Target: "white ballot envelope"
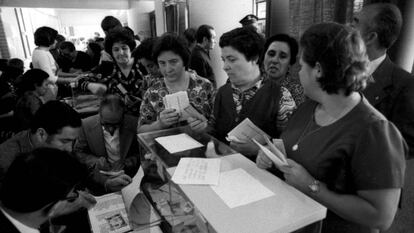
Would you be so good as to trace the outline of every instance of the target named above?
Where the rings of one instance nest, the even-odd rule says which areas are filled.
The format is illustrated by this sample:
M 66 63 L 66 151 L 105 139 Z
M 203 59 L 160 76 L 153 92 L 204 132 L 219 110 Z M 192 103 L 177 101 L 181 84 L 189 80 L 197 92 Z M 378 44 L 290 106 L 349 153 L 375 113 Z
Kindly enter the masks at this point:
M 276 146 L 274 146 L 272 142 L 271 143 L 269 139 L 267 139 L 268 146 L 269 144 L 270 149 L 269 149 L 258 142 L 254 139 L 253 140 L 259 147 L 267 157 L 273 161 L 278 167 L 286 165 L 288 165 L 286 157 Z
M 184 112 L 185 114 L 185 110 L 190 104 L 189 99 L 186 91 L 180 91 L 175 93 L 166 95 L 167 96 L 163 97 L 163 101 L 165 106 L 165 108 L 169 108 L 174 109 L 180 114 L 180 121 L 182 116 Z
M 271 137 L 262 130 L 255 125 L 250 119 L 246 118 L 238 125 L 232 130 L 229 132 L 227 137 L 225 138 L 229 141 L 233 141 L 241 143 L 245 142 L 251 139 L 254 139 L 260 143 L 262 144 L 266 143 L 265 138 L 269 138 Z

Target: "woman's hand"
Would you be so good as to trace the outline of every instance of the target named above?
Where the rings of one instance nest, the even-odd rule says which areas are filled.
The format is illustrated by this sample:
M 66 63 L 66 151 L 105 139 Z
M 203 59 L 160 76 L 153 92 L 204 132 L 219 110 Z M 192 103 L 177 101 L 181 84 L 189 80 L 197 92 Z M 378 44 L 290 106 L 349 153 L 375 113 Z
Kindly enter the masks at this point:
M 206 120 L 204 121 L 196 118 L 190 117 L 186 119 L 191 129 L 192 130 L 197 133 L 201 133 L 204 132 L 207 127 L 207 122 Z
M 167 128 L 172 125 L 176 123 L 178 123 L 179 117 L 180 117 L 178 112 L 174 109 L 164 109 L 164 110 L 160 112 L 159 121 L 162 128 Z
M 284 174 L 285 181 L 289 184 L 305 193 L 309 192 L 309 185 L 312 184 L 315 179 L 312 177 L 304 167 L 297 163 L 293 160 L 289 159 L 287 159 L 288 163 L 288 165 L 279 167 L 279 168 Z
M 87 85 L 87 89 L 92 93 L 99 96 L 103 96 L 106 93 L 107 89 L 106 85 L 99 83 L 90 83 Z
M 270 169 L 268 168 L 272 167 L 273 162 L 265 155 L 263 151 L 259 150 L 256 160 L 256 164 L 259 168 L 264 169 Z
M 230 147 L 238 152 L 239 152 L 248 157 L 253 157 L 257 156 L 259 149 L 259 147 L 250 140 L 248 140 L 244 142 L 239 142 L 231 141 L 230 143 Z

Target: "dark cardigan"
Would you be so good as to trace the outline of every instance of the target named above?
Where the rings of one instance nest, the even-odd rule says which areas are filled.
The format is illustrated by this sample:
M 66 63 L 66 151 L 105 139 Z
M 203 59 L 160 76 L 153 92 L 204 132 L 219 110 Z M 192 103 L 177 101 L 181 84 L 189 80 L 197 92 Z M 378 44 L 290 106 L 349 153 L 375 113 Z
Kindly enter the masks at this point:
M 225 138 L 229 132 L 247 117 L 257 126 L 273 138 L 279 137 L 281 132 L 279 132 L 276 126 L 277 115 L 279 111 L 280 93 L 280 86 L 274 82 L 265 82 L 263 85 L 250 100 L 244 103 L 241 110 L 237 122 L 236 120 L 237 116 L 236 107 L 233 98 L 231 83 L 227 82 L 224 86 L 220 87 L 216 95 L 213 112 L 215 120 L 215 125 L 210 129 L 210 133 L 218 139 L 227 143 Z

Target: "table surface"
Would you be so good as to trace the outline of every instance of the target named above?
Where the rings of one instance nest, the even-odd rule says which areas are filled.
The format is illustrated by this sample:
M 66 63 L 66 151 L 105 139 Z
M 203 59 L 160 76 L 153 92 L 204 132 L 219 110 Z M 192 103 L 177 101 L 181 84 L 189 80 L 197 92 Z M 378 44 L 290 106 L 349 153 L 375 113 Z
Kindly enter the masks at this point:
M 138 134 L 138 139 L 141 144 L 149 151 L 160 159 L 160 161 L 165 168 L 173 167 L 177 165 L 181 157 L 206 157 L 205 154 L 207 149 L 207 145 L 210 141 L 214 146 L 213 150 L 216 155 L 220 156 L 229 155 L 237 152 L 222 142 L 211 136 L 207 134 L 200 134 L 194 133 L 187 125 L 182 127 L 174 128 L 163 130 L 144 133 Z M 201 147 L 171 154 L 162 146 L 157 142 L 156 143 L 155 138 L 165 136 L 175 135 L 181 133 L 185 133 L 189 135 L 194 139 L 204 145 Z
M 209 185 L 178 185 L 182 191 L 197 208 L 217 233 L 248 233 L 252 232 L 271 233 L 282 233 L 295 231 L 312 223 L 322 220 L 326 217 L 326 208 L 320 204 L 265 170 L 259 168 L 250 160 L 240 154 L 232 155 L 221 157 L 221 172 L 241 168 L 275 194 L 273 196 L 235 208 L 229 208 L 213 190 Z M 167 169 L 171 176 L 174 171 L 175 167 Z

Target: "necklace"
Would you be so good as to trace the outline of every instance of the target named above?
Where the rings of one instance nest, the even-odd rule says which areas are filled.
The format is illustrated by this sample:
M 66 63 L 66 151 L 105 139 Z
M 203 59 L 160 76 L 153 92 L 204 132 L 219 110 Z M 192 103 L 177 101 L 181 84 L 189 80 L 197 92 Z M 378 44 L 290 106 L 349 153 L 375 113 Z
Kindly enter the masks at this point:
M 315 129 L 307 133 L 310 129 L 314 120 L 314 114 L 312 114 L 312 116 L 308 121 L 306 126 L 299 137 L 295 144 L 292 146 L 292 150 L 295 151 L 297 151 L 299 148 L 299 143 L 308 136 L 313 134 L 314 133 L 318 131 L 324 127 L 319 126 Z

